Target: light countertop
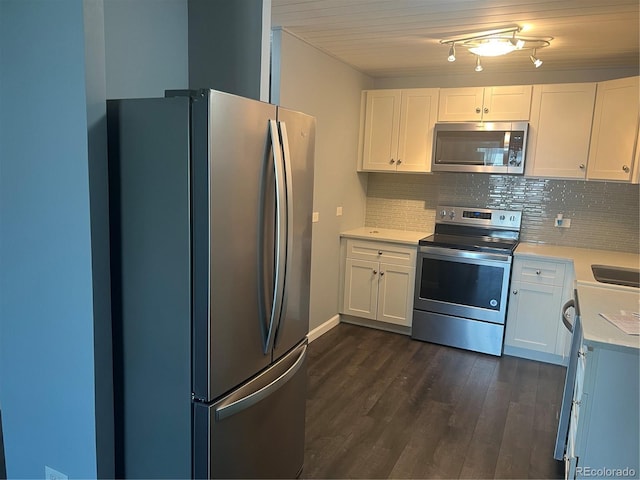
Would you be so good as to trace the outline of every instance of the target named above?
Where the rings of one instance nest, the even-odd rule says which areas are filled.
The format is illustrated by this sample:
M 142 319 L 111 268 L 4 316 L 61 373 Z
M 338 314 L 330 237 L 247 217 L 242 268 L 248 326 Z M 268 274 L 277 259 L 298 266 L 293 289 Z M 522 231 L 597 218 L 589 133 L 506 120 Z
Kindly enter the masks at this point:
M 420 239 L 430 235 L 433 232 L 420 232 L 389 229 L 374 227 L 360 227 L 358 228 L 342 232 L 340 236 L 347 238 L 351 238 L 369 240 L 377 240 L 387 242 L 404 244 L 417 246 Z
M 599 313 L 610 314 L 618 314 L 622 310 L 629 312 L 640 312 L 640 295 L 637 288 L 635 292 L 613 288 L 606 288 L 589 285 L 577 285 L 578 299 L 585 343 L 621 349 L 631 348 L 636 350 L 640 349 L 640 337 L 636 335 L 628 335 L 613 324 L 601 317 Z
M 623 310 L 629 312 L 640 312 L 640 289 L 632 287 L 614 285 L 597 282 L 594 277 L 591 268 L 591 264 L 599 264 L 623 267 L 638 268 L 640 261 L 640 256 L 630 253 L 547 245 L 530 244 L 522 242 L 517 248 L 515 254 L 518 257 L 544 258 L 561 261 L 568 261 L 572 263 L 575 275 L 575 287 L 578 292 L 578 299 L 584 334 L 585 342 L 616 348 L 640 349 L 640 337 L 636 335 L 628 335 L 611 323 L 600 316 L 600 313 L 616 314 Z
M 621 252 L 559 246 L 534 244 L 523 242 L 518 245 L 514 255 L 521 257 L 527 256 L 540 258 L 543 257 L 555 260 L 564 260 L 573 262 L 576 280 L 579 285 L 592 285 L 601 287 L 606 285 L 595 280 L 591 268 L 591 264 L 597 264 L 624 267 L 638 268 L 640 264 L 640 256 L 636 254 Z M 638 289 L 631 287 L 617 287 L 634 292 L 638 292 Z

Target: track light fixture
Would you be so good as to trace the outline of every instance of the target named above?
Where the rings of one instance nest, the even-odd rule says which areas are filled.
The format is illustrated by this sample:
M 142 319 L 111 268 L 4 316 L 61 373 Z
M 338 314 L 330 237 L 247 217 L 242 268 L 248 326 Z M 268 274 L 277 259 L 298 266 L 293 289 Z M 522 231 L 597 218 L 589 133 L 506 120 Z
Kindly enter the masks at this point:
M 455 53 L 455 43 L 453 43 L 450 48 L 449 51 L 449 55 L 447 59 L 449 62 L 453 62 L 456 60 Z
M 534 48 L 534 51 L 530 58 L 531 61 L 537 69 L 538 68 L 543 64 L 543 61 L 536 57 L 536 51 Z
M 475 71 L 478 72 L 482 72 L 483 70 L 483 68 L 481 64 L 481 60 L 479 55 L 477 55 L 476 58 L 476 62 Z
M 513 25 L 502 28 L 483 32 L 470 33 L 457 37 L 445 39 L 440 41 L 441 44 L 450 46 L 448 60 L 450 63 L 456 61 L 455 48 L 457 46 L 466 48 L 477 57 L 476 62 L 476 71 L 482 71 L 483 68 L 480 62 L 480 56 L 486 56 L 495 57 L 504 55 L 521 50 L 533 50 L 533 55 L 529 56 L 536 68 L 541 66 L 542 62 L 536 55 L 537 49 L 543 48 L 549 46 L 554 37 L 527 37 L 519 35 L 523 28 L 517 25 Z

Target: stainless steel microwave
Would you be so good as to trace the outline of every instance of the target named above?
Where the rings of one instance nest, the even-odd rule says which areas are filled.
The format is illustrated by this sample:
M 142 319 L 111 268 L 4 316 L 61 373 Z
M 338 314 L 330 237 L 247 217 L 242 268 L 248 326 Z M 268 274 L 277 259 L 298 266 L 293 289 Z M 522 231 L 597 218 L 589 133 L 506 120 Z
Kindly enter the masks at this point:
M 432 172 L 461 172 L 507 174 L 524 174 L 524 168 L 528 128 L 528 122 L 470 122 L 466 123 L 437 123 L 435 127 L 432 160 Z

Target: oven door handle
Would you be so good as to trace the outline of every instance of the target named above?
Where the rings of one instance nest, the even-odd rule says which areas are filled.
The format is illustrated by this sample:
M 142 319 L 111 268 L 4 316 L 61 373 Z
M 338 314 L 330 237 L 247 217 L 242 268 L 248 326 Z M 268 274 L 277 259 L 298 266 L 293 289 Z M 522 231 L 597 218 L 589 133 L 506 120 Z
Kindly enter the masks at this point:
M 462 258 L 486 260 L 490 260 L 504 262 L 508 263 L 511 262 L 511 256 L 506 254 L 470 251 L 465 250 L 453 249 L 443 247 L 423 246 L 419 246 L 419 253 L 427 256 L 430 254 L 436 254 L 434 255 L 449 257 L 453 259 L 458 258 Z

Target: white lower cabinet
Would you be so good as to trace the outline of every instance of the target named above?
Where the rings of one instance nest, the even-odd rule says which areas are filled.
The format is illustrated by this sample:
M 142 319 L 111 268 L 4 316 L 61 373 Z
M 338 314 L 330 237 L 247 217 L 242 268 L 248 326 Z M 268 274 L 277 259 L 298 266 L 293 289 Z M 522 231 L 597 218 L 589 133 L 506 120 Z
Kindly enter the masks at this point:
M 416 248 L 392 243 L 347 239 L 343 239 L 346 255 L 344 263 L 344 274 L 342 314 L 406 327 L 410 327 L 412 319 Z
M 571 337 L 561 321 L 562 308 L 565 302 L 572 298 L 573 271 L 571 262 L 550 261 L 519 257 L 514 258 L 505 333 L 504 354 L 559 364 L 567 364 Z
M 581 337 L 571 410 L 565 458 L 566 470 L 565 477 L 569 479 L 590 478 L 638 478 L 640 466 L 638 427 L 640 419 L 638 405 L 640 388 L 639 381 L 640 375 L 638 349 L 627 348 L 586 341 Z

